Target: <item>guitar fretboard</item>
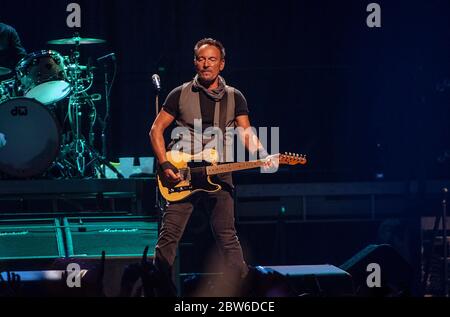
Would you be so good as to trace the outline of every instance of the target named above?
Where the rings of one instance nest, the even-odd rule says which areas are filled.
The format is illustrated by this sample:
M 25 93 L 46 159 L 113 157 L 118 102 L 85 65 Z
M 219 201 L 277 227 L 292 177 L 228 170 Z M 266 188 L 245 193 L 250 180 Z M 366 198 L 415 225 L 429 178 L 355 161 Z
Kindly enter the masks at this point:
M 249 161 L 251 162 L 232 163 L 219 165 L 211 166 L 206 167 L 207 176 L 208 175 L 213 175 L 232 172 L 237 171 L 249 169 L 258 168 L 264 165 L 264 161 Z

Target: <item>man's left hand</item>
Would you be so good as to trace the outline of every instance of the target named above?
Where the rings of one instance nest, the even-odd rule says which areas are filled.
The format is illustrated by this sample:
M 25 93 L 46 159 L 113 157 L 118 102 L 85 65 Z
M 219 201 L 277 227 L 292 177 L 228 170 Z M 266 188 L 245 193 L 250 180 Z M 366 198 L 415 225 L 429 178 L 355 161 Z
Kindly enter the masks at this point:
M 262 168 L 262 173 L 275 173 L 278 171 L 279 165 L 279 155 L 269 155 L 271 156 L 267 156 L 264 160 L 265 162 Z

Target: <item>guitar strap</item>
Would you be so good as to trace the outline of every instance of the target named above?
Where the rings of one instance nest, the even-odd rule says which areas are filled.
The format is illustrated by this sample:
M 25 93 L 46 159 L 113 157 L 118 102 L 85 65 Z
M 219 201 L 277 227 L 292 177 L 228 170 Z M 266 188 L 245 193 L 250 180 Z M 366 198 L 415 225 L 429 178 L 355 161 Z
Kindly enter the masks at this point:
M 219 127 L 222 132 L 223 138 L 224 138 L 223 143 L 222 152 L 220 157 L 222 162 L 227 162 L 227 145 L 230 140 L 230 137 L 234 137 L 229 135 L 228 136 L 226 129 L 228 124 L 227 119 L 227 115 L 229 111 L 234 111 L 234 104 L 235 100 L 234 95 L 234 90 L 232 87 L 226 86 L 226 93 L 220 102 L 216 102 L 215 115 L 214 126 Z M 218 117 L 218 122 L 216 121 Z M 233 117 L 234 119 L 234 112 Z

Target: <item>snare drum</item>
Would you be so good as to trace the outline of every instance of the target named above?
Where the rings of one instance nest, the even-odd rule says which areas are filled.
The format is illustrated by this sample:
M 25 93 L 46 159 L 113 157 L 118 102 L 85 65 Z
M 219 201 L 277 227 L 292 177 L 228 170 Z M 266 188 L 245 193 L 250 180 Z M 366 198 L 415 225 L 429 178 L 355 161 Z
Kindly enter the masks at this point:
M 48 108 L 35 100 L 26 98 L 14 98 L 0 104 L 0 132 L 3 136 L 2 146 L 0 148 L 0 171 L 10 176 L 21 178 L 26 178 L 40 175 L 48 169 L 55 160 L 60 149 L 60 129 L 59 125 Z
M 27 98 L 33 98 L 46 105 L 55 103 L 66 97 L 71 92 L 71 87 L 67 75 L 65 60 L 58 52 L 50 50 L 44 50 L 32 53 L 22 59 L 16 68 L 16 72 L 19 88 Z

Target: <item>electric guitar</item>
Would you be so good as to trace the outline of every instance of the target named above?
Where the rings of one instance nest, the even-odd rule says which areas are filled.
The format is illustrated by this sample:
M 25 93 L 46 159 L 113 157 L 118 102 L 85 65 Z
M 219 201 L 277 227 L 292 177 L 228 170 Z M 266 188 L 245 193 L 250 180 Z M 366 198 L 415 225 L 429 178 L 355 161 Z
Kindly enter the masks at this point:
M 169 151 L 166 155 L 167 160 L 178 169 L 181 176 L 181 181 L 177 183 L 170 182 L 158 167 L 157 178 L 159 190 L 162 196 L 169 202 L 177 202 L 185 199 L 197 192 L 201 191 L 210 193 L 219 191 L 223 188 L 218 184 L 212 182 L 210 177 L 219 174 L 237 171 L 259 168 L 266 164 L 266 160 L 260 160 L 245 162 L 218 164 L 218 152 L 214 149 L 209 149 L 195 155 L 192 155 L 177 151 Z M 288 153 L 284 154 L 279 154 L 274 157 L 278 159 L 278 165 L 305 165 L 307 162 L 305 155 Z M 201 162 L 200 164 L 194 162 Z

